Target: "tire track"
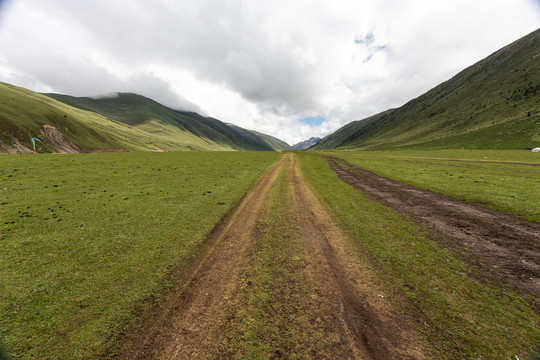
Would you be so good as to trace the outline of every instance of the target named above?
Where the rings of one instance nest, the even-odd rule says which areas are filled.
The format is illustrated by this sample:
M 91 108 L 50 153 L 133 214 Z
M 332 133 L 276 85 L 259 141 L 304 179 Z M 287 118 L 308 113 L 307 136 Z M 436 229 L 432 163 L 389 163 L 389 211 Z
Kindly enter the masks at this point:
M 414 219 L 431 231 L 433 240 L 457 253 L 464 262 L 479 270 L 479 275 L 498 284 L 504 283 L 509 284 L 523 295 L 529 296 L 535 311 L 540 314 L 540 252 L 540 224 L 525 221 L 445 196 L 394 181 L 359 168 L 341 159 L 327 157 L 330 168 L 344 181 L 384 205 L 406 214 Z
M 239 286 L 238 282 L 243 260 L 247 255 L 251 242 L 251 238 L 266 203 L 268 195 L 285 161 L 285 156 L 269 170 L 246 197 L 223 230 L 215 234 L 205 255 L 177 295 L 166 304 L 164 313 L 143 329 L 119 358 L 126 359 L 203 359 L 215 357 L 214 352 L 219 343 L 224 341 L 225 335 L 224 331 L 232 315 L 231 303 Z
M 344 237 L 331 220 L 316 197 L 306 184 L 293 157 L 290 177 L 293 183 L 295 206 L 298 213 L 298 223 L 306 258 L 308 263 L 306 269 L 314 287 L 315 299 L 318 304 L 313 311 L 318 312 L 323 319 L 332 347 L 333 358 L 380 359 L 425 359 L 419 344 L 405 318 L 398 315 L 384 298 L 370 274 L 357 263 L 359 262 L 350 255 L 352 251 L 347 247 Z
M 241 301 L 252 289 L 245 285 L 253 280 L 248 275 L 257 252 L 254 247 L 257 238 L 261 236 L 259 227 L 268 203 L 269 194 L 284 164 L 290 159 L 287 177 L 291 192 L 283 196 L 292 196 L 294 205 L 292 222 L 298 230 L 298 246 L 303 255 L 303 263 L 294 266 L 295 271 L 304 272 L 312 294 L 308 299 L 295 295 L 294 291 L 304 291 L 283 286 L 283 295 L 278 291 L 270 307 L 280 307 L 284 297 L 289 301 L 296 301 L 299 308 L 305 309 L 311 320 L 306 323 L 305 334 L 317 334 L 322 330 L 327 337 L 328 345 L 321 347 L 301 337 L 282 341 L 305 341 L 301 344 L 290 343 L 291 349 L 297 346 L 308 346 L 314 359 L 426 359 L 417 338 L 406 318 L 396 312 L 382 295 L 370 273 L 352 256 L 343 236 L 304 181 L 293 154 L 283 157 L 259 182 L 247 196 L 222 230 L 216 233 L 204 255 L 180 290 L 163 307 L 161 315 L 150 321 L 136 337 L 128 341 L 120 359 L 203 359 L 242 358 L 241 353 L 235 352 L 234 335 L 239 315 L 246 303 Z M 287 358 L 288 354 L 280 353 L 271 355 L 275 358 Z M 269 323 L 277 321 L 270 314 Z

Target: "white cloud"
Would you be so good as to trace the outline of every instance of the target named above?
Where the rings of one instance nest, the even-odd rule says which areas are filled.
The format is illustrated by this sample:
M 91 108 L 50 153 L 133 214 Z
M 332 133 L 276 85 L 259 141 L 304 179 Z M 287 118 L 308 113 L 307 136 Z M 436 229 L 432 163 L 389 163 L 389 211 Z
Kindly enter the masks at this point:
M 255 1 L 231 0 L 154 1 L 126 0 L 85 2 L 64 0 L 10 0 L 0 10 L 0 80 L 40 91 L 53 91 L 77 95 L 94 95 L 119 91 L 137 92 L 170 106 L 198 111 L 234 124 L 274 135 L 292 143 L 314 136 L 322 136 L 347 123 L 402 104 L 450 77 L 462 69 L 537 28 L 540 23 L 540 7 L 535 0 L 446 0 L 442 1 L 352 0 L 268 0 Z M 302 125 L 300 118 L 322 116 L 327 120 L 319 126 Z

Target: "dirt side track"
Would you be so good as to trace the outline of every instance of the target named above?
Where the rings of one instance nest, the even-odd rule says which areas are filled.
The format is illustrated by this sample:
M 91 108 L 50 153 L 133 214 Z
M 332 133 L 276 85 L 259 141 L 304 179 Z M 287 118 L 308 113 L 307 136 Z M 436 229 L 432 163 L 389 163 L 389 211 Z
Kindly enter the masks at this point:
M 540 224 L 525 221 L 442 195 L 420 189 L 385 178 L 357 167 L 341 159 L 327 157 L 330 168 L 345 182 L 360 190 L 384 205 L 406 214 L 430 230 L 433 239 L 458 254 L 462 260 L 479 270 L 479 275 L 497 283 L 501 282 L 511 286 L 523 295 L 528 295 L 536 312 L 540 314 Z

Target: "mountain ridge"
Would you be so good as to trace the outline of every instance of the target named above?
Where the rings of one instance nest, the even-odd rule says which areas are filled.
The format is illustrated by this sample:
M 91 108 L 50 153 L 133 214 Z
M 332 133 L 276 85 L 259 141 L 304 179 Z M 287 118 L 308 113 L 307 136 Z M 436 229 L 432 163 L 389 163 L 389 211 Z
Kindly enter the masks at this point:
M 348 124 L 329 135 L 311 149 L 316 150 L 325 150 L 337 148 L 381 149 L 404 148 L 428 149 L 451 148 L 492 149 L 516 149 L 533 147 L 540 142 L 540 128 L 537 123 L 540 116 L 540 111 L 537 96 L 540 91 L 540 28 L 508 45 L 460 72 L 448 80 L 397 108 Z
M 308 139 L 297 143 L 293 145 L 292 144 L 292 149 L 299 151 L 307 150 L 320 141 L 322 139 L 319 137 L 312 137 Z
M 59 94 L 40 94 L 27 89 L 0 82 L 0 153 L 28 153 L 32 147 L 30 137 L 39 137 L 42 141 L 37 143 L 37 151 L 42 152 L 74 152 L 117 151 L 125 150 L 136 151 L 210 150 L 215 151 L 274 151 L 289 150 L 289 145 L 271 136 L 228 125 L 218 119 L 202 116 L 196 113 L 171 109 L 149 98 L 131 93 L 117 93 L 113 96 L 95 97 L 76 97 Z
M 128 125 L 142 127 L 149 121 L 157 117 L 161 122 L 178 127 L 199 137 L 214 140 L 221 144 L 225 144 L 237 150 L 272 151 L 288 150 L 288 145 L 276 138 L 226 123 L 212 117 L 205 117 L 195 112 L 172 109 L 160 104 L 154 100 L 134 93 L 116 93 L 118 96 L 101 98 L 89 97 L 74 97 L 58 94 L 44 94 L 50 97 L 76 107 L 87 109 Z

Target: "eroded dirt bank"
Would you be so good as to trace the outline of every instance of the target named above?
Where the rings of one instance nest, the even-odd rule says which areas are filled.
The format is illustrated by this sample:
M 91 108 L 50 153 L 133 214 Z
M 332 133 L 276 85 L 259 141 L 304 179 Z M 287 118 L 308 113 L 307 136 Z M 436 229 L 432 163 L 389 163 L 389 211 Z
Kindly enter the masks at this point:
M 462 260 L 479 270 L 479 275 L 497 283 L 502 282 L 511 286 L 523 295 L 529 295 L 536 312 L 540 314 L 540 304 L 532 299 L 540 299 L 540 224 L 525 221 L 442 195 L 420 189 L 391 180 L 359 168 L 341 159 L 327 157 L 330 168 L 345 182 L 360 190 L 381 203 L 411 217 L 430 230 L 433 239 L 458 254 Z

